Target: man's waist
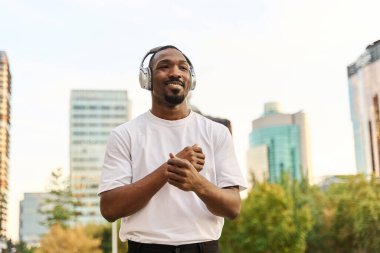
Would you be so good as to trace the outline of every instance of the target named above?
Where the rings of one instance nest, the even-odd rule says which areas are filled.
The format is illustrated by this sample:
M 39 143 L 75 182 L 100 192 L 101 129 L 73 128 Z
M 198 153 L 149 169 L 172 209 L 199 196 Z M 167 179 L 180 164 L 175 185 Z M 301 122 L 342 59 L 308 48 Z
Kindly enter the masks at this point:
M 223 223 L 223 218 L 211 215 L 206 218 L 197 216 L 196 218 L 183 216 L 181 219 L 177 219 L 170 214 L 169 213 L 165 219 L 162 215 L 153 216 L 156 218 L 151 218 L 154 214 L 152 210 L 148 212 L 140 212 L 127 218 L 123 219 L 119 233 L 121 241 L 125 241 L 129 240 L 139 242 L 153 244 L 163 244 L 176 245 L 189 244 L 214 240 L 218 240 L 221 234 Z M 144 215 L 145 219 L 142 219 Z
M 128 241 L 128 248 L 133 251 L 131 252 L 149 252 L 149 250 L 153 250 L 163 252 L 217 252 L 218 250 L 218 241 L 216 240 L 202 242 L 187 244 L 178 245 L 160 244 L 142 243 L 129 240 Z

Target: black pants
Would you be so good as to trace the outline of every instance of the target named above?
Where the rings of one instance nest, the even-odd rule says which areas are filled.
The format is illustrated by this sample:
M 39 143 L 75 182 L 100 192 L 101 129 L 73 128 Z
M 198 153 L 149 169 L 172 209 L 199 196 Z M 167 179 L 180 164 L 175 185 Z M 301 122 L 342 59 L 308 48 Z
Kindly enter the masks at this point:
M 159 244 L 150 244 L 140 243 L 132 241 L 128 241 L 128 253 L 219 253 L 218 246 L 218 241 L 211 241 L 199 243 L 180 245 L 176 246 Z

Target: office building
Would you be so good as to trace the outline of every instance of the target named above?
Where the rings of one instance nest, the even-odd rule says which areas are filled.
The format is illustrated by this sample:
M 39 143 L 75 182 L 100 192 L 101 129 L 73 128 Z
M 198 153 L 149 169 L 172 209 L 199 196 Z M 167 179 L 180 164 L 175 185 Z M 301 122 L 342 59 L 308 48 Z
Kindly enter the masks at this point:
M 249 149 L 247 153 L 248 177 L 252 182 L 253 178 L 258 182 L 268 181 L 272 183 L 280 182 L 283 175 L 286 174 L 293 179 L 298 180 L 304 178 L 310 182 L 312 174 L 310 155 L 308 127 L 305 113 L 299 112 L 292 114 L 287 114 L 280 112 L 278 103 L 267 103 L 264 107 L 264 115 L 252 121 L 252 130 L 249 136 Z
M 35 247 L 39 246 L 40 240 L 43 235 L 48 232 L 48 227 L 42 224 L 42 223 L 46 221 L 46 214 L 40 213 L 40 209 L 43 208 L 42 205 L 47 198 L 49 197 L 49 193 L 24 193 L 24 197 L 22 201 L 20 201 L 19 224 L 19 240 L 26 243 L 27 247 Z
M 368 46 L 362 55 L 353 63 L 347 67 L 350 105 L 355 147 L 356 168 L 358 173 L 362 173 L 366 175 L 373 175 L 380 177 L 380 121 L 379 106 L 380 84 L 380 40 L 379 40 Z
M 75 207 L 75 211 L 79 214 L 77 221 L 83 224 L 104 222 L 99 209 L 99 198 L 97 194 L 100 173 L 103 162 L 106 145 L 111 130 L 117 126 L 128 121 L 130 114 L 130 109 L 126 91 L 94 90 L 75 90 L 71 92 L 70 113 L 70 183 L 73 196 L 81 203 Z
M 11 87 L 11 77 L 8 58 L 4 51 L 0 51 L 0 238 L 4 238 L 6 236 L 7 220 L 8 191 L 8 168 L 9 160 L 10 124 L 10 109 Z

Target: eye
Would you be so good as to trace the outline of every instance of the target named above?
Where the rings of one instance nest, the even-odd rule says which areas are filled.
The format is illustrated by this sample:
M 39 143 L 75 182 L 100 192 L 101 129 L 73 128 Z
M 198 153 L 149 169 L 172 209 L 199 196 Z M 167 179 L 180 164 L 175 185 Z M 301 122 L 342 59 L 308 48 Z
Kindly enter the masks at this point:
M 168 68 L 168 65 L 162 64 L 164 65 L 160 65 L 156 68 L 160 69 L 164 69 Z
M 184 65 L 180 66 L 179 68 L 184 71 L 188 71 L 189 70 L 188 66 Z

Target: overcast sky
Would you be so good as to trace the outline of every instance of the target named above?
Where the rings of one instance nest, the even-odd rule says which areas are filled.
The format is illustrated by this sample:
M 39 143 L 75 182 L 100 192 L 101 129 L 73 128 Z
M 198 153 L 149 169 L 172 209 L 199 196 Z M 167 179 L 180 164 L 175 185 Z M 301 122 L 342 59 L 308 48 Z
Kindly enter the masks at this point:
M 189 1 L 67 0 L 0 0 L 0 49 L 7 52 L 11 66 L 12 80 L 11 150 L 10 155 L 9 235 L 16 240 L 18 231 L 18 206 L 24 192 L 45 191 L 50 171 L 58 166 L 69 171 L 69 95 L 71 89 L 126 89 L 132 102 L 132 118 L 150 109 L 150 94 L 138 86 L 138 70 L 141 59 L 148 50 L 159 45 L 174 44 L 184 51 L 193 63 L 197 77 L 197 87 L 192 95 L 192 103 L 206 114 L 231 119 L 235 144 L 241 167 L 245 171 L 248 140 L 252 120 L 262 115 L 264 102 L 279 101 L 285 113 L 294 113 L 301 110 L 307 114 L 310 126 L 312 163 L 316 180 L 325 175 L 355 173 L 355 165 L 352 128 L 350 118 L 346 66 L 356 60 L 368 44 L 380 39 L 379 18 L 380 1 L 370 0 L 353 1 L 321 0 L 317 1 L 299 0 Z

